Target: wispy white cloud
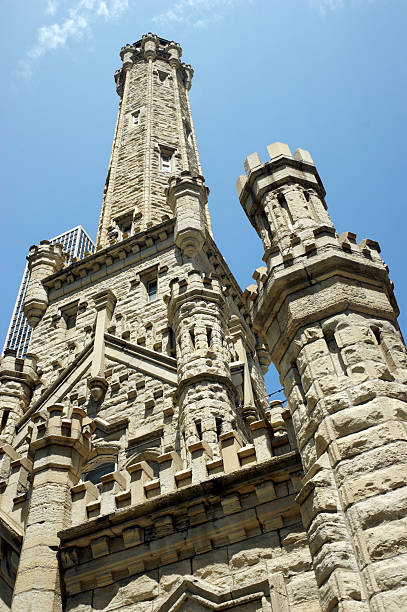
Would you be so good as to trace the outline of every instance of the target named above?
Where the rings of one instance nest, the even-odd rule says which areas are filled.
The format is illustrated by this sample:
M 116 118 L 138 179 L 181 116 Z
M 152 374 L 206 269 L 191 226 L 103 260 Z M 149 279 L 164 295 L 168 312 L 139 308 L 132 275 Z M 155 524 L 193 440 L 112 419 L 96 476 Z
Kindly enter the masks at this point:
M 47 3 L 46 9 L 45 10 L 45 14 L 53 16 L 57 12 L 58 6 L 58 0 L 48 0 Z
M 98 19 L 102 18 L 106 21 L 120 16 L 128 7 L 128 0 L 77 0 L 76 4 L 65 11 L 65 15 L 59 22 L 48 25 L 41 26 L 38 31 L 35 44 L 27 51 L 25 60 L 20 63 L 20 73 L 26 78 L 31 76 L 33 62 L 45 54 L 67 44 L 69 40 L 75 38 L 79 39 L 91 31 L 92 24 Z M 56 13 L 58 6 L 58 0 L 48 0 L 45 13 L 52 16 Z
M 321 13 L 324 14 L 330 11 L 332 11 L 343 7 L 344 3 L 344 0 L 310 0 L 310 4 L 315 8 Z
M 171 8 L 164 12 L 156 15 L 152 18 L 155 23 L 163 25 L 173 22 L 184 23 L 198 29 L 203 29 L 221 21 L 223 17 L 225 9 L 242 2 L 242 0 L 178 0 Z

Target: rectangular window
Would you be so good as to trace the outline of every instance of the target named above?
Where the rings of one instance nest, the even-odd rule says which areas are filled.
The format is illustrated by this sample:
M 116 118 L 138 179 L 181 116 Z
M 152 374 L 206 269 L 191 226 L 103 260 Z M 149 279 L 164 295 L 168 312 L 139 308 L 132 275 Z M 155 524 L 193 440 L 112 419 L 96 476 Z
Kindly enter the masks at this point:
M 134 125 L 138 125 L 140 121 L 140 111 L 136 111 L 132 113 L 132 124 Z
M 170 173 L 171 171 L 171 161 L 172 157 L 171 153 L 162 151 L 161 154 L 161 161 L 160 159 L 161 165 L 161 171 Z
M 154 279 L 147 282 L 147 286 L 148 302 L 151 302 L 157 299 L 157 292 L 158 286 L 157 279 Z
M 61 309 L 61 315 L 65 322 L 67 331 L 75 328 L 78 308 L 78 302 L 73 302 L 75 303 L 69 304 Z

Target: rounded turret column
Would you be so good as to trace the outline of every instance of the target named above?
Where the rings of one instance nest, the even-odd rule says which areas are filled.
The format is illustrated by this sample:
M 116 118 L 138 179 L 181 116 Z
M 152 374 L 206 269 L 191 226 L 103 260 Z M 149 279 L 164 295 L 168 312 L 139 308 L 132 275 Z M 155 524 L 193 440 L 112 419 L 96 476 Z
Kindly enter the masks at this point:
M 338 236 L 325 209 L 323 187 L 309 152 L 300 149 L 292 156 L 287 145 L 276 143 L 268 148 L 272 159 L 264 165 L 255 153 L 246 159 L 247 176 L 238 180 L 240 202 L 260 235 L 266 234 L 269 241 L 264 257 L 268 265 L 267 273 L 246 291 L 248 307 L 258 334 L 268 347 L 285 389 L 305 472 L 304 485 L 298 497 L 308 537 L 323 609 L 388 610 L 407 608 L 407 596 L 400 586 L 407 578 L 407 568 L 403 562 L 405 525 L 403 517 L 407 512 L 407 439 L 405 425 L 407 410 L 407 351 L 397 325 L 398 310 L 386 267 L 379 254 L 379 245 L 370 239 L 357 242 L 351 231 Z M 257 223 L 261 216 L 266 232 Z
M 85 410 L 74 408 L 69 419 L 63 416 L 63 405 L 57 404 L 47 409 L 48 415 L 36 414 L 33 418 L 33 432 L 28 457 L 33 461 L 32 486 L 28 516 L 12 603 L 12 612 L 62 611 L 60 579 L 57 554 L 59 546 L 58 532 L 70 526 L 71 506 L 71 487 L 77 483 L 81 475 L 83 464 L 87 461 L 90 451 L 90 439 L 94 424 L 87 418 Z
M 176 218 L 175 233 L 175 242 L 180 249 L 189 257 L 194 257 L 199 251 L 204 243 L 206 231 L 205 220 L 205 208 L 207 201 L 209 190 L 204 183 L 204 178 L 201 176 L 194 176 L 187 171 L 183 171 L 180 177 L 171 177 L 167 193 L 167 200 Z
M 225 316 L 225 302 L 219 281 L 214 278 L 203 278 L 200 272 L 192 270 L 185 280 L 174 279 L 171 284 L 171 294 L 168 300 L 169 319 L 175 332 L 177 347 L 178 390 L 181 434 L 186 448 L 200 440 L 206 442 L 214 455 L 219 455 L 218 438 L 220 434 L 230 431 L 236 427 L 235 394 L 229 367 L 230 356 L 224 341 L 227 329 L 227 322 Z
M 30 325 L 35 328 L 43 316 L 48 306 L 48 293 L 42 282 L 47 277 L 59 271 L 65 263 L 65 258 L 62 252 L 62 245 L 59 244 L 51 245 L 49 241 L 45 240 L 40 242 L 39 246 L 35 245 L 30 248 L 27 258 L 30 274 L 24 305 L 24 313 Z

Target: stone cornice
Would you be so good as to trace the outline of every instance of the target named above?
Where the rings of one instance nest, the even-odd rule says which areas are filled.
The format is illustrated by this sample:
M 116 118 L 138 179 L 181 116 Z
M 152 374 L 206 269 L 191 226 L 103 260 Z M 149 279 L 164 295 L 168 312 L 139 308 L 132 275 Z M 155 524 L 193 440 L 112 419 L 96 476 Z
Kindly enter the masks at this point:
M 357 301 L 353 304 L 351 295 L 338 296 L 335 303 L 320 304 L 313 314 L 304 313 L 304 322 L 297 320 L 290 322 L 288 319 L 282 337 L 286 347 L 292 341 L 299 327 L 304 324 L 313 322 L 341 311 L 345 308 L 389 319 L 397 326 L 397 317 L 398 308 L 394 296 L 392 284 L 389 280 L 386 268 L 382 260 L 373 260 L 357 252 L 345 253 L 342 249 L 331 244 L 318 248 L 313 256 L 306 255 L 296 258 L 288 265 L 284 263 L 273 268 L 264 282 L 247 289 L 247 302 L 256 330 L 265 333 L 286 301 L 296 294 L 300 295 L 311 288 L 314 296 L 318 295 L 319 290 L 323 291 L 328 281 L 335 278 L 341 279 L 345 283 L 361 283 L 384 290 L 389 300 L 389 307 L 387 311 L 380 305 L 368 300 L 362 305 Z
M 154 249 L 157 253 L 168 249 L 173 243 L 173 232 L 175 220 L 170 219 L 145 231 L 141 232 L 121 241 L 115 243 L 77 262 L 72 263 L 56 273 L 46 278 L 43 282 L 44 286 L 52 293 L 52 298 L 69 293 L 79 287 L 83 287 L 109 275 L 110 271 L 115 272 L 135 263 L 151 257 Z

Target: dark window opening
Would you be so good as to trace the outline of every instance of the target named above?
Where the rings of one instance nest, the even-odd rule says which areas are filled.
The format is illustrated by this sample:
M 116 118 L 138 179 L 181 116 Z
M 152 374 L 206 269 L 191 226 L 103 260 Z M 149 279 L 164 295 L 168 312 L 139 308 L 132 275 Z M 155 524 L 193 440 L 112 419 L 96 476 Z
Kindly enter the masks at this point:
M 0 433 L 2 433 L 6 427 L 10 412 L 10 410 L 3 410 L 0 427 Z
M 189 331 L 191 343 L 193 347 L 194 349 L 195 347 L 195 334 L 193 329 L 190 329 Z
M 114 471 L 115 469 L 115 464 L 112 462 L 108 463 L 105 463 L 85 473 L 83 477 L 84 480 L 92 482 L 94 484 L 99 484 L 101 477 L 105 475 Z
M 222 432 L 222 420 L 220 417 L 216 417 L 216 429 L 217 437 L 219 438 Z
M 210 328 L 206 328 L 206 332 L 208 348 L 212 346 L 212 329 Z
M 68 305 L 61 310 L 62 316 L 65 322 L 67 330 L 74 329 L 76 325 L 77 314 L 78 306 L 78 302 Z
M 376 340 L 378 345 L 381 345 L 381 336 L 380 332 L 378 328 L 374 327 L 375 328 L 371 328 Z
M 199 439 L 202 440 L 202 425 L 200 420 L 196 420 L 195 423 L 197 434 Z
M 173 331 L 172 327 L 168 327 L 168 346 L 171 357 L 175 355 L 176 344 L 174 331 Z
M 152 302 L 152 301 L 156 300 L 157 296 L 158 285 L 157 278 L 147 282 L 147 288 L 148 302 Z
M 287 217 L 287 221 L 290 226 L 291 224 L 291 230 L 294 223 L 287 201 L 284 195 L 285 194 L 280 193 L 277 197 L 279 203 L 283 210 L 284 210 Z
M 307 405 L 307 401 L 302 383 L 301 376 L 297 365 L 295 361 L 293 362 L 292 362 L 291 366 L 293 370 L 295 382 L 297 386 L 301 396 L 303 402 L 305 406 Z

